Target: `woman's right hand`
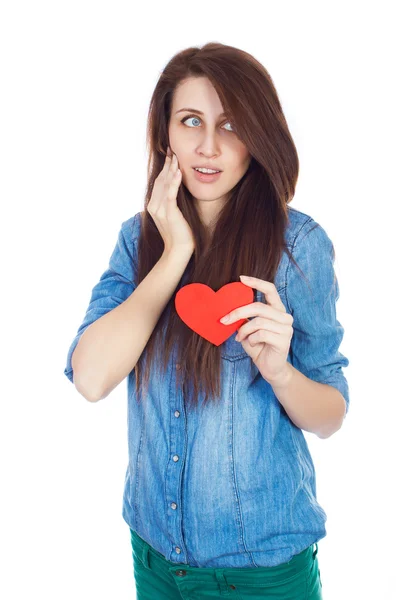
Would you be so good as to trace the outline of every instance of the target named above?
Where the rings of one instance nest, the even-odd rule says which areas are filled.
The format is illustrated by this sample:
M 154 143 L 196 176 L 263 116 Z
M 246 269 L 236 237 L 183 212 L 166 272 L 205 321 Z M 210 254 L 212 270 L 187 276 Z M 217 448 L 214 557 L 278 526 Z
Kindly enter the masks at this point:
M 163 168 L 155 181 L 151 197 L 147 207 L 148 211 L 152 217 L 164 241 L 164 251 L 169 251 L 178 249 L 185 250 L 191 249 L 193 253 L 195 246 L 195 241 L 192 231 L 177 204 L 177 195 L 180 184 L 181 184 L 182 174 L 178 167 L 178 161 L 175 154 L 171 157 L 171 152 L 169 148 Z

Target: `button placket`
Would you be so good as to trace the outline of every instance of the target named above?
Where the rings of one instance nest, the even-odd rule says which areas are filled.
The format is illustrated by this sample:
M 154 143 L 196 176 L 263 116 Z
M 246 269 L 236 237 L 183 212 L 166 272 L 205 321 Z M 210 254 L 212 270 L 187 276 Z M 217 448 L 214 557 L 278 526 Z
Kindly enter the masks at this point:
M 172 461 L 176 463 L 180 460 L 180 456 L 178 454 L 174 454 L 172 457 Z M 170 501 L 170 508 L 175 511 L 177 510 L 177 503 L 172 501 L 171 503 Z M 178 419 L 181 415 L 181 411 L 175 408 L 174 412 L 174 416 Z M 182 552 L 181 547 L 177 546 L 173 548 L 177 554 L 181 554 Z M 181 369 L 181 364 L 177 362 L 176 361 L 175 366 L 176 371 L 182 370 Z M 179 576 L 182 576 L 182 574 L 186 575 L 185 571 L 180 570 L 175 573 Z

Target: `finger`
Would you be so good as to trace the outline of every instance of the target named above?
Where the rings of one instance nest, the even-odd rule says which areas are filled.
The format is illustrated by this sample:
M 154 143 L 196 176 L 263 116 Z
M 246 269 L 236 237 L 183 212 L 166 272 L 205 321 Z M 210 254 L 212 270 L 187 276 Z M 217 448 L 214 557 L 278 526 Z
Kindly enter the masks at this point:
M 225 320 L 223 324 L 233 323 L 242 318 L 259 317 L 270 319 L 283 324 L 291 324 L 293 321 L 293 317 L 288 313 L 282 311 L 271 305 L 260 302 L 255 302 L 240 307 L 228 313 L 225 317 L 229 317 L 229 320 Z
M 260 343 L 266 343 L 272 346 L 278 350 L 281 351 L 287 350 L 287 343 L 283 340 L 281 335 L 271 331 L 267 330 L 259 330 L 253 335 L 253 339 L 250 341 L 249 339 L 249 345 L 253 346 Z
M 161 171 L 161 172 L 163 176 L 167 176 L 168 173 L 171 165 L 171 157 L 167 156 L 166 156 L 163 168 Z
M 181 171 L 178 169 L 175 173 L 171 180 L 169 184 L 169 187 L 167 193 L 167 202 L 176 202 L 177 200 L 177 191 L 181 183 Z
M 149 205 L 153 211 L 157 211 L 164 205 L 165 201 L 168 197 L 170 187 L 172 178 L 169 174 L 171 169 L 172 158 L 167 155 L 165 159 L 164 165 L 158 176 L 155 181 L 154 186 L 159 187 L 160 193 L 152 196 L 150 200 Z M 168 151 L 170 152 L 169 146 Z
M 245 276 L 241 276 L 241 279 L 243 279 L 243 283 L 252 287 L 263 293 L 269 305 L 273 307 L 282 312 L 286 312 L 286 308 L 282 301 L 275 285 L 273 282 L 269 282 L 258 278 Z
M 179 167 L 177 158 L 175 154 L 174 153 L 170 162 L 170 166 L 166 179 L 167 183 L 169 183 L 175 176 L 175 174 Z
M 271 319 L 263 318 L 256 318 L 240 327 L 237 333 L 237 341 L 242 341 L 246 337 L 255 332 L 259 330 L 267 330 L 275 333 L 284 334 L 287 332 L 288 325 L 277 322 Z
M 167 150 L 167 152 L 165 158 L 164 164 L 162 169 L 159 174 L 163 176 L 161 177 L 166 177 L 170 169 L 171 164 L 172 160 L 172 152 L 170 147 L 168 145 Z

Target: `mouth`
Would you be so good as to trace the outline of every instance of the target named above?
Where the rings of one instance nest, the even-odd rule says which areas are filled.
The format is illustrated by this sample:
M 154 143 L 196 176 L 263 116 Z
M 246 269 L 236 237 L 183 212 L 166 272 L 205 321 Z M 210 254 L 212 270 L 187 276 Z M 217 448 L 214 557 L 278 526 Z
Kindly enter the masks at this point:
M 197 180 L 206 183 L 211 183 L 215 181 L 219 178 L 222 173 L 222 171 L 215 173 L 207 174 L 209 173 L 203 173 L 198 171 L 197 172 L 195 168 L 193 168 L 194 175 Z

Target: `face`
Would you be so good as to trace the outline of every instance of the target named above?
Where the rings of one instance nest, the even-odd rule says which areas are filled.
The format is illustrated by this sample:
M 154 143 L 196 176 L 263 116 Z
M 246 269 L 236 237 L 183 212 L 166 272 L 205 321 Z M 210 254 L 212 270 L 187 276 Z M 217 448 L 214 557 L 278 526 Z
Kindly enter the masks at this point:
M 252 157 L 245 146 L 236 135 L 233 125 L 222 115 L 223 109 L 216 91 L 208 78 L 202 77 L 197 78 L 191 77 L 179 85 L 175 91 L 172 104 L 169 128 L 170 149 L 175 153 L 182 173 L 182 181 L 195 198 L 196 206 L 203 221 L 207 225 L 229 198 L 229 193 L 247 171 Z M 207 165 L 222 171 L 215 181 L 202 181 L 197 178 L 193 167 Z

